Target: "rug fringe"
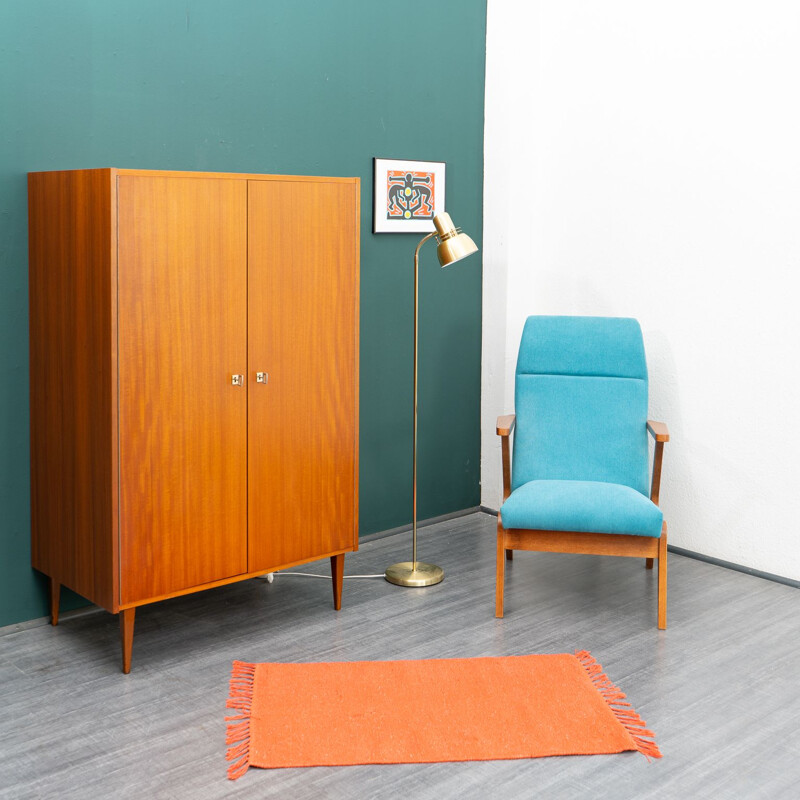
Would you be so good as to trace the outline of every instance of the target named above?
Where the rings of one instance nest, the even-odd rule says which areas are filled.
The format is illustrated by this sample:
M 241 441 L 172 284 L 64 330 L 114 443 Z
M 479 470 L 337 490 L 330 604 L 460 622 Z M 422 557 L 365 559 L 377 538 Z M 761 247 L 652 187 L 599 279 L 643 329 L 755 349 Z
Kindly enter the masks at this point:
M 625 728 L 635 743 L 637 750 L 648 758 L 661 758 L 662 756 L 654 740 L 655 734 L 646 728 L 646 724 L 628 702 L 622 702 L 627 696 L 604 674 L 601 666 L 588 651 L 575 651 L 575 656 L 584 668 L 593 684 L 604 699 L 618 720 Z
M 252 703 L 255 672 L 256 664 L 234 661 L 232 668 L 229 697 L 225 706 L 242 712 L 231 716 L 226 716 L 227 728 L 226 743 L 228 747 L 226 761 L 235 761 L 228 769 L 227 773 L 229 780 L 234 780 L 242 776 L 249 768 L 250 728 L 250 715 Z

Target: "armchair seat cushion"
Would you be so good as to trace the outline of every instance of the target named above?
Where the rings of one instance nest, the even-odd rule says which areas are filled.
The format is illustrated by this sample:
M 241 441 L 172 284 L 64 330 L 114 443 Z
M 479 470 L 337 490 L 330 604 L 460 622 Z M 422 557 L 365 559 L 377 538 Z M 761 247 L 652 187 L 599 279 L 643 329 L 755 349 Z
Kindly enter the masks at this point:
M 532 480 L 515 489 L 501 507 L 501 518 L 504 529 L 526 529 L 638 535 L 657 537 L 661 535 L 663 515 L 661 509 L 648 498 L 631 487 L 619 484 L 590 481 L 564 480 Z

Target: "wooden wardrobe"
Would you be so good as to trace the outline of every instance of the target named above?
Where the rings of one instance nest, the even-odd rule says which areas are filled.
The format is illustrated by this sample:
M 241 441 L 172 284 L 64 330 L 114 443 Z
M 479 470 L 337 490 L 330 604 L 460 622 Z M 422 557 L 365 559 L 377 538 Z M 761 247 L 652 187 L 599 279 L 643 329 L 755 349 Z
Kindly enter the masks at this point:
M 335 608 L 340 608 L 344 554 L 358 548 L 359 179 L 106 169 L 29 173 L 32 565 L 50 578 L 52 621 L 57 624 L 61 584 L 120 617 L 124 673 L 130 670 L 134 615 L 138 606 L 330 556 Z

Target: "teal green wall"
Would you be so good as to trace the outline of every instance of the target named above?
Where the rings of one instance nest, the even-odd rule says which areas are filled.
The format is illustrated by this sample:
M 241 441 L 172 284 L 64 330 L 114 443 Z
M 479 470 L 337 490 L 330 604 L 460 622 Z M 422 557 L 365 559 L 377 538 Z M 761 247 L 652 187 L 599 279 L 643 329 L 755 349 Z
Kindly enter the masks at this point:
M 2 0 L 0 7 L 0 497 L 0 626 L 45 615 L 44 582 L 30 567 L 26 172 L 42 170 L 110 166 L 140 168 L 361 176 L 362 182 L 361 317 L 361 536 L 409 523 L 411 490 L 412 268 L 416 234 L 372 235 L 372 157 L 414 158 L 447 161 L 447 209 L 481 246 L 483 117 L 486 0 L 234 0 Z M 481 261 L 477 255 L 443 271 L 437 267 L 433 243 L 421 252 L 419 519 L 479 505 Z

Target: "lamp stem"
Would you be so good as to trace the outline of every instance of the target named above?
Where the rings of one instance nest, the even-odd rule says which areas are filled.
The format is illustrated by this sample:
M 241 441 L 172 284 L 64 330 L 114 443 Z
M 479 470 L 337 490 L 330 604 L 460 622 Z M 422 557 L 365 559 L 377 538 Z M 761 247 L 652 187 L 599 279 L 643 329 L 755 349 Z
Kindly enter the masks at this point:
M 419 271 L 419 254 L 422 244 L 437 234 L 433 232 L 424 237 L 416 247 L 414 259 L 414 334 L 413 357 L 414 361 L 413 374 L 413 453 L 412 488 L 412 569 L 416 571 L 417 565 L 417 438 L 418 416 L 418 335 L 419 304 L 418 299 Z
M 419 251 L 424 242 L 436 235 L 436 231 L 424 237 L 417 245 L 414 256 L 414 337 L 413 356 L 414 360 L 413 373 L 413 446 L 412 495 L 412 560 L 391 565 L 386 569 L 384 577 L 391 583 L 402 586 L 421 587 L 433 585 L 442 581 L 445 573 L 439 566 L 417 561 L 417 438 L 418 416 L 418 366 L 419 274 Z

